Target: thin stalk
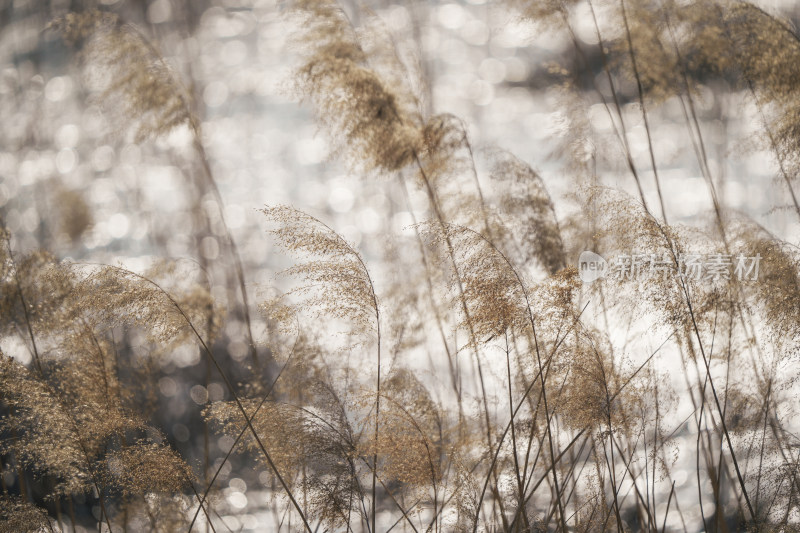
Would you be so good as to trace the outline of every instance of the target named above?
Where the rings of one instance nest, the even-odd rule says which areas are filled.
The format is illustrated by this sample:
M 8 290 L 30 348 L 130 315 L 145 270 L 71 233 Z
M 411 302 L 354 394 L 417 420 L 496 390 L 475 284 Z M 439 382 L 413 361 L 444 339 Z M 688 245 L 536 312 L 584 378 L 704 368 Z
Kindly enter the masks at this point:
M 415 150 L 414 158 L 421 175 L 431 206 L 444 236 L 448 251 L 448 254 L 452 264 L 459 292 L 459 299 L 470 337 L 470 342 L 474 356 L 482 398 L 487 445 L 489 452 L 493 454 L 493 447 L 491 435 L 491 425 L 484 377 L 478 349 L 478 343 L 464 293 L 463 283 L 458 267 L 452 242 L 446 230 L 446 222 L 434 189 L 418 155 Z M 493 487 L 498 504 L 502 506 L 502 501 L 497 490 Z M 505 513 L 502 513 L 505 528 Z M 477 520 L 474 527 L 477 528 Z
M 375 418 L 374 443 L 375 448 L 373 456 L 372 489 L 371 488 L 372 504 L 371 510 L 372 516 L 373 529 L 377 532 L 376 513 L 377 504 L 376 499 L 376 491 L 378 451 L 379 425 L 380 408 L 381 386 L 381 345 L 380 318 L 377 300 L 371 280 L 370 281 L 375 311 L 377 335 L 377 384 Z
M 181 86 L 185 92 L 181 99 L 189 119 L 189 125 L 193 135 L 193 145 L 199 157 L 206 183 L 210 189 L 218 206 L 220 219 L 226 234 L 230 251 L 232 257 L 242 299 L 244 317 L 248 336 L 250 356 L 256 369 L 260 368 L 252 329 L 248 298 L 242 262 L 233 236 L 224 216 L 224 203 L 209 163 L 206 151 L 202 142 L 201 127 L 199 120 L 191 108 L 188 95 L 192 94 L 183 85 L 180 80 L 176 78 L 175 83 Z M 159 51 L 143 33 L 131 27 L 151 53 L 157 62 L 165 68 L 170 69 Z M 192 62 L 187 62 L 190 68 Z
M 633 71 L 637 86 L 638 96 L 646 134 L 650 159 L 662 213 L 662 218 L 665 224 L 668 224 L 666 211 L 660 183 L 649 122 L 648 115 L 645 104 L 644 93 L 633 43 L 625 4 L 625 0 L 620 0 L 621 10 L 625 28 L 628 47 L 631 58 Z
M 221 472 L 224 466 L 249 428 L 245 425 L 240 432 L 218 467 L 210 481 L 206 481 L 206 489 L 203 494 L 199 499 L 199 506 L 195 513 L 187 531 L 191 533 L 193 527 L 198 517 L 200 509 L 206 500 L 211 489 L 215 481 Z M 250 417 L 251 421 L 256 416 L 263 405 L 267 400 L 271 394 L 277 382 L 290 362 L 294 355 L 297 344 L 300 340 L 298 335 L 289 356 L 283 365 L 258 404 Z
M 616 520 L 615 520 L 618 532 L 622 533 L 623 529 L 619 506 L 617 481 L 616 480 L 616 465 L 613 444 L 610 448 L 611 457 L 609 463 L 608 450 L 606 449 L 605 438 L 602 438 L 603 453 L 609 473 L 613 499 L 613 506 L 612 506 Z M 611 429 L 610 428 L 606 431 L 610 434 Z
M 314 530 L 312 530 L 303 511 L 299 505 L 287 483 L 281 475 L 253 425 L 231 382 L 219 363 L 217 359 L 182 308 L 172 296 L 156 282 L 146 277 L 126 269 L 114 266 L 106 267 L 135 277 L 153 286 L 166 297 L 182 317 L 200 344 L 205 354 L 209 358 L 220 375 L 232 396 L 248 427 L 269 465 L 300 517 L 306 530 L 310 533 Z
M 4 239 L 7 247 L 10 261 L 11 261 L 14 274 L 15 285 L 23 310 L 25 323 L 31 343 L 34 363 L 39 374 L 44 378 L 44 374 L 34 334 L 32 328 L 32 324 L 28 309 L 28 305 L 23 292 L 22 287 L 10 243 L 8 239 Z
M 642 204 L 646 211 L 650 212 L 644 193 L 639 175 L 634 162 L 627 137 L 627 130 L 617 92 L 614 83 L 607 57 L 604 49 L 605 45 L 601 35 L 598 20 L 591 0 L 587 0 L 592 18 L 596 36 L 598 40 L 602 65 L 608 81 L 614 104 L 620 123 L 620 131 L 618 135 L 622 143 L 625 154 L 626 162 L 633 176 Z M 575 42 L 577 46 L 577 37 Z
M 435 293 L 428 260 L 427 253 L 419 231 L 417 220 L 411 205 L 410 197 L 406 180 L 399 174 L 405 200 L 410 214 L 412 218 L 416 241 L 418 246 L 428 290 L 427 292 L 431 307 L 434 314 L 436 325 L 445 351 L 447 356 L 451 380 L 451 385 L 456 396 L 459 410 L 459 426 L 463 429 L 463 423 L 465 418 L 461 390 L 459 386 L 459 380 L 460 378 L 457 365 L 453 364 L 453 356 L 451 352 L 447 341 L 437 303 L 434 298 Z
M 496 450 L 493 456 L 489 469 L 490 473 L 493 470 L 498 458 L 501 446 L 506 436 L 510 429 L 511 422 L 509 421 L 500 437 L 498 441 Z M 534 378 L 524 392 L 512 414 L 511 418 L 514 419 L 534 387 L 537 378 Z M 482 503 L 489 481 L 489 475 L 484 482 L 482 491 L 477 504 L 478 511 L 480 511 Z M 566 338 L 568 332 L 561 339 L 557 341 L 551 353 L 550 358 L 552 357 Z M 512 521 L 509 527 L 513 527 L 515 519 Z M 581 315 L 588 305 L 588 304 L 581 310 Z M 477 468 L 479 462 L 472 468 Z M 581 317 L 578 314 L 576 321 Z M 521 510 L 518 508 L 517 513 Z M 527 499 L 523 504 L 526 504 Z M 572 327 L 569 328 L 571 332 Z M 477 516 L 475 520 L 477 523 Z
M 249 300 L 247 292 L 243 266 L 234 237 L 226 221 L 223 210 L 224 203 L 220 192 L 215 180 L 201 139 L 200 126 L 196 121 L 192 119 L 192 127 L 194 135 L 194 146 L 199 156 L 206 180 L 208 186 L 211 190 L 219 209 L 219 217 L 225 231 L 234 265 L 242 301 L 242 306 L 248 338 L 248 347 L 251 359 L 256 370 L 260 369 L 256 346 L 252 330 L 252 324 L 249 307 Z
M 675 494 L 675 483 L 673 480 L 671 487 L 664 514 L 663 525 L 662 523 L 661 533 L 665 533 L 666 524 L 673 495 Z
M 520 474 L 520 468 L 518 456 L 516 436 L 515 426 L 513 416 L 511 422 L 512 453 L 514 465 L 514 471 L 517 483 L 518 497 L 518 501 L 521 502 L 523 496 L 524 482 Z M 513 407 L 512 382 L 510 356 L 509 354 L 510 350 L 508 342 L 508 332 L 505 333 L 506 351 L 505 349 L 506 358 L 509 410 L 511 415 L 513 415 Z M 527 514 L 523 509 L 523 522 L 526 529 L 530 529 L 530 525 L 528 519 Z
M 710 363 L 705 352 L 696 321 L 694 312 L 686 285 L 682 281 L 683 290 L 685 295 L 693 330 L 695 334 L 706 371 L 710 388 L 714 399 L 715 405 L 720 415 L 723 434 L 730 450 L 732 460 L 739 484 L 749 512 L 752 519 L 756 521 L 756 515 L 749 498 L 732 443 L 716 388 L 713 381 L 710 370 Z
M 101 515 L 100 524 L 104 517 L 110 532 L 112 531 L 105 505 L 102 486 L 97 479 L 91 464 L 90 455 L 87 450 L 79 431 L 79 427 L 72 413 L 64 402 L 59 393 L 51 387 L 45 380 L 45 376 L 39 356 L 29 314 L 27 311 L 27 304 L 22 289 L 9 241 L 6 238 L 6 243 L 14 272 L 16 287 L 23 306 L 26 325 L 30 338 L 33 349 L 35 365 L 42 384 L 53 397 L 69 420 L 73 428 L 75 438 L 83 453 L 87 469 L 90 475 L 94 487 L 98 493 L 101 510 Z M 20 482 L 21 489 L 24 485 Z

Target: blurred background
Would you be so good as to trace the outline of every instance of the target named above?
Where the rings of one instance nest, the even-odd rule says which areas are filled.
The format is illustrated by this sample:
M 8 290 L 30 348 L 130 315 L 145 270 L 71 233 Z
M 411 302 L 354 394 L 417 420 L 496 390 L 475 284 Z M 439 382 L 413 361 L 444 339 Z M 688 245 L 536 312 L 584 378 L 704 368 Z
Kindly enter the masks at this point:
M 223 217 L 238 246 L 254 317 L 254 338 L 264 340 L 266 325 L 255 309 L 287 260 L 273 253 L 259 207 L 285 203 L 310 212 L 329 223 L 377 262 L 384 256 L 379 234 L 404 235 L 413 219 L 401 194 L 390 180 L 356 175 L 337 162 L 308 108 L 294 96 L 291 77 L 297 53 L 292 44 L 292 23 L 275 0 L 0 0 L 0 213 L 17 252 L 46 248 L 58 257 L 83 262 L 121 264 L 138 271 L 164 256 L 196 265 L 206 272 L 216 298 L 232 310 L 215 348 L 239 380 L 252 370 L 233 268 L 226 251 Z M 414 84 L 428 113 L 452 113 L 465 121 L 476 153 L 498 146 L 511 151 L 541 173 L 561 219 L 576 214 L 573 194 L 582 183 L 575 166 L 592 159 L 597 182 L 635 192 L 635 187 L 613 142 L 577 148 L 567 146 L 568 129 L 583 119 L 599 136 L 612 136 L 608 115 L 589 87 L 603 76 L 597 39 L 587 11 L 579 5 L 572 14 L 575 32 L 591 62 L 589 71 L 578 71 L 573 44 L 562 30 L 531 25 L 509 6 L 484 1 L 440 2 L 411 1 L 342 4 L 357 24 L 362 16 L 376 16 L 403 58 L 420 75 Z M 199 177 L 204 171 L 187 126 L 139 143 L 93 88 L 101 75 L 47 26 L 57 16 L 90 9 L 109 11 L 137 27 L 159 51 L 190 95 L 201 126 L 203 147 L 223 204 Z M 708 86 L 697 103 L 711 169 L 725 207 L 744 212 L 781 237 L 797 244 L 800 230 L 770 152 L 753 137 L 760 129 L 759 114 L 746 95 L 722 87 Z M 207 434 L 198 407 L 227 394 L 195 350 L 167 354 L 160 362 L 157 422 L 183 456 L 199 461 L 205 447 L 216 462 L 232 446 L 231 438 Z M 670 222 L 693 224 L 707 220 L 711 203 L 676 101 L 667 101 L 653 112 L 653 136 Z M 224 468 L 219 482 L 231 513 L 223 518 L 231 530 L 250 530 L 263 520 L 255 503 L 271 479 L 264 472 L 241 470 L 235 462 Z M 642 164 L 644 183 L 652 184 L 648 150 L 633 85 L 619 87 L 634 155 Z M 563 80 L 586 92 L 587 104 L 577 117 L 569 113 Z M 766 8 L 797 21 L 799 6 L 786 2 L 760 2 Z M 0 341 L 3 351 L 23 359 L 31 357 L 10 339 Z M 261 344 L 257 351 L 265 373 L 271 373 L 269 349 Z M 423 193 L 410 204 L 425 210 Z M 644 194 L 657 205 L 654 189 L 647 188 Z

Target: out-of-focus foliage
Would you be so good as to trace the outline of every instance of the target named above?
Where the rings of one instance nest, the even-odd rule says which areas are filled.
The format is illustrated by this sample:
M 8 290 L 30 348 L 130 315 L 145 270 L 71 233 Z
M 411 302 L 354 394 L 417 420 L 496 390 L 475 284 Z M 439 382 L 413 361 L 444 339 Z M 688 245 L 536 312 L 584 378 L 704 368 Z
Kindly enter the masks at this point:
M 566 1 L 377 6 L 375 11 L 329 0 L 301 0 L 279 8 L 266 2 L 210 2 L 196 18 L 194 5 L 157 0 L 142 4 L 145 26 L 127 23 L 135 2 L 74 3 L 73 12 L 52 12 L 36 29 L 37 46 L 19 47 L 0 79 L 1 109 L 76 98 L 87 110 L 72 124 L 46 106 L 41 117 L 0 128 L 12 149 L 0 153 L 2 236 L 0 254 L 0 531 L 235 529 L 385 531 L 789 531 L 796 527 L 798 502 L 796 410 L 800 288 L 797 185 L 800 41 L 790 21 L 755 4 L 723 0 L 584 2 Z M 291 62 L 291 93 L 311 108 L 322 136 L 295 142 L 286 127 L 274 127 L 275 144 L 243 118 L 266 101 L 263 83 Z M 487 140 L 523 144 L 514 134 L 452 111 L 467 99 L 488 116 L 521 116 L 543 157 L 538 171 L 523 156 L 485 145 Z M 735 172 L 744 148 L 771 157 L 776 186 L 760 196 L 765 216 L 737 210 L 764 191 Z M 46 81 L 40 74 L 19 78 L 33 63 L 24 53 L 56 47 L 79 65 Z M 348 172 L 315 189 L 337 162 L 322 165 L 326 142 Z M 227 195 L 239 195 L 266 217 L 267 235 Z M 277 181 L 288 153 L 303 161 L 304 174 Z M 251 316 L 248 297 L 267 284 L 273 297 L 262 297 L 263 318 Z M 600 278 L 586 279 L 588 264 L 573 266 L 583 250 L 593 252 Z M 302 203 L 303 209 L 281 205 L 284 185 Z M 255 74 L 242 65 L 256 56 L 269 68 Z M 154 205 L 149 220 L 121 208 Z M 533 50 L 547 55 L 547 67 L 531 61 Z M 532 26 L 537 34 L 529 47 L 520 35 Z M 209 75 L 222 63 L 236 75 Z M 476 48 L 486 53 L 475 67 L 469 63 Z M 115 196 L 112 185 L 126 188 L 125 203 Z M 238 179 L 263 180 L 256 190 Z

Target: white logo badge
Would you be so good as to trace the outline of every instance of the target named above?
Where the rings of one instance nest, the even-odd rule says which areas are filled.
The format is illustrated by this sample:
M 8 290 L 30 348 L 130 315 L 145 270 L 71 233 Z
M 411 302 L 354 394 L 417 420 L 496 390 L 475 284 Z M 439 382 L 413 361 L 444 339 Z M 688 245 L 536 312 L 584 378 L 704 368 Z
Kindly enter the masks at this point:
M 580 254 L 578 265 L 580 279 L 585 283 L 590 283 L 600 278 L 604 277 L 607 271 L 608 267 L 607 263 L 603 257 L 591 251 L 585 251 Z

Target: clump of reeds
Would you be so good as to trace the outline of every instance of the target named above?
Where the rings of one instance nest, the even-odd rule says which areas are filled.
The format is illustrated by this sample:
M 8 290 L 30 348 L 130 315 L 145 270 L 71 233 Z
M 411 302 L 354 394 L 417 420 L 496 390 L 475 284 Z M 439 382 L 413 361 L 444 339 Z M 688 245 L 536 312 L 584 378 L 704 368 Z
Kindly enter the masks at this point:
M 0 355 L 1 451 L 14 481 L 0 499 L 0 526 L 6 530 L 57 530 L 65 507 L 75 528 L 73 497 L 91 498 L 99 506 L 98 527 L 123 531 L 132 517 L 145 518 L 154 530 L 192 530 L 201 514 L 210 528 L 215 524 L 213 486 L 234 454 L 266 471 L 279 528 L 379 531 L 614 531 L 688 529 L 696 505 L 703 530 L 793 530 L 799 495 L 791 400 L 800 324 L 800 277 L 796 247 L 725 207 L 709 159 L 698 101 L 708 80 L 747 90 L 758 108 L 765 138 L 792 198 L 800 141 L 795 122 L 798 37 L 787 23 L 750 4 L 700 0 L 684 5 L 628 0 L 603 6 L 606 20 L 588 3 L 603 76 L 592 76 L 589 94 L 576 93 L 583 70 L 592 67 L 572 25 L 576 2 L 512 2 L 527 19 L 568 33 L 577 63 L 559 68 L 569 105 L 564 145 L 575 157 L 577 215 L 561 217 L 543 176 L 522 160 L 501 150 L 490 150 L 488 181 L 463 121 L 449 114 L 424 115 L 412 84 L 396 83 L 402 62 L 352 25 L 341 6 L 330 0 L 302 0 L 291 5 L 300 57 L 295 86 L 351 169 L 402 191 L 399 206 L 414 216 L 411 236 L 391 238 L 413 258 L 391 274 L 319 217 L 288 206 L 263 208 L 271 239 L 296 262 L 281 274 L 295 283 L 286 293 L 263 304 L 269 334 L 270 380 L 259 371 L 242 266 L 231 233 L 224 229 L 238 279 L 253 371 L 236 383 L 213 341 L 221 333 L 223 313 L 209 288 L 167 262 L 142 275 L 120 267 L 65 263 L 44 252 L 16 253 L 8 234 L 0 251 L 0 303 L 2 336 L 16 338 L 30 357 Z M 203 147 L 199 121 L 176 75 L 142 34 L 105 12 L 61 16 L 50 25 L 79 50 L 101 101 L 118 103 L 120 124 L 141 141 L 188 125 L 204 173 L 203 187 L 221 202 Z M 225 386 L 227 398 L 203 404 L 202 418 L 233 443 L 213 470 L 206 458 L 200 476 L 153 424 L 141 388 L 155 388 L 145 369 L 180 346 L 198 350 Z M 706 228 L 674 224 L 663 190 L 653 125 L 659 106 L 672 100 L 679 109 L 706 188 L 711 222 Z M 584 247 L 606 256 L 645 252 L 664 269 L 661 275 L 582 284 L 571 253 Z M 722 257 L 759 256 L 762 267 L 758 281 L 732 275 L 697 278 L 678 274 L 687 255 L 701 253 Z M 609 165 L 629 179 L 633 196 L 598 184 L 597 165 Z M 685 453 L 695 460 L 690 498 L 676 486 L 674 461 Z M 610 119 L 610 134 L 598 134 L 580 115 L 592 103 L 599 103 Z M 633 101 L 646 154 L 634 154 L 627 100 Z M 409 202 L 413 186 L 428 200 L 423 213 Z M 91 221 L 85 215 L 67 233 L 76 240 Z M 677 448 L 678 435 L 688 428 L 695 447 Z M 681 422 L 671 413 L 681 401 L 691 407 Z M 617 151 L 602 155 L 591 148 L 611 144 Z M 647 342 L 628 344 L 630 331 Z M 668 378 L 678 370 L 684 389 Z M 419 370 L 423 358 L 430 360 L 430 373 Z M 44 498 L 29 488 L 46 487 Z M 672 366 L 660 358 L 669 349 Z

